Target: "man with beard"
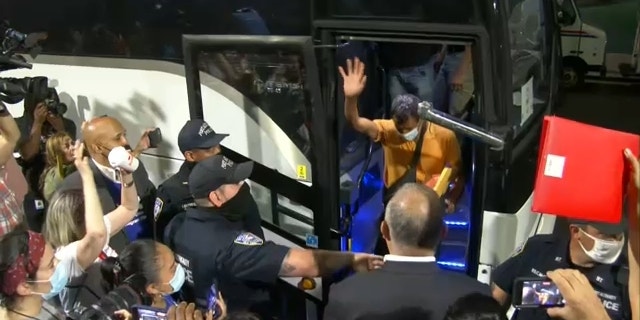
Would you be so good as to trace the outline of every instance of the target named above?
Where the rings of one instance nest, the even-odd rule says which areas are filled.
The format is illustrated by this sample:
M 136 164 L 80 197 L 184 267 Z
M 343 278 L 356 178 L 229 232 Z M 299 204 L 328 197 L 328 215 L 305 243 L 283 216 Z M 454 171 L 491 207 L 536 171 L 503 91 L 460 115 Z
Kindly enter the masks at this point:
M 178 140 L 178 145 L 185 158 L 184 162 L 178 172 L 161 184 L 158 189 L 154 207 L 154 212 L 156 235 L 158 239 L 162 239 L 169 222 L 177 215 L 189 208 L 197 207 L 190 192 L 188 180 L 191 172 L 197 163 L 203 160 L 221 153 L 220 143 L 229 134 L 218 134 L 203 120 L 188 120 L 179 133 Z M 238 193 L 232 201 L 227 202 L 224 206 L 229 214 L 228 218 L 235 221 L 242 220 L 246 230 L 265 239 L 261 226 L 261 219 L 256 202 L 251 195 L 248 183 L 243 183 Z
M 115 118 L 104 116 L 90 120 L 82 126 L 82 134 L 87 152 L 91 159 L 90 164 L 95 180 L 103 211 L 107 213 L 113 211 L 120 203 L 121 188 L 128 186 L 122 184 L 119 172 L 111 167 L 108 158 L 110 152 L 113 148 L 120 147 L 131 150 L 126 137 L 126 131 L 120 122 Z M 139 199 L 139 212 L 132 222 L 119 234 L 111 238 L 110 245 L 117 253 L 128 243 L 139 238 L 151 238 L 153 234 L 152 217 L 156 188 L 149 179 L 148 174 L 143 164 L 139 162 L 138 168 L 132 173 Z M 65 178 L 59 190 L 77 189 L 82 190 L 82 182 L 78 171 Z M 136 148 L 136 153 L 145 150 L 149 147 L 148 134 L 151 130 L 147 130 L 142 136 L 140 142 Z

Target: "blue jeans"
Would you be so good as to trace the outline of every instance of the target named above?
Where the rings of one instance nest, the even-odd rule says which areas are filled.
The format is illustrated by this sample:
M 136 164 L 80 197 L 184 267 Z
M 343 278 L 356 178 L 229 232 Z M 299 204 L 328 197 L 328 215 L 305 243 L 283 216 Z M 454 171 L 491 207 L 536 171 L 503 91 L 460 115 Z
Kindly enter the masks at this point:
M 397 96 L 401 94 L 413 94 L 420 98 L 423 101 L 432 101 L 432 96 L 435 79 L 434 63 L 437 56 L 436 54 L 429 59 L 427 63 L 422 65 L 399 69 L 393 69 L 389 71 L 389 85 L 388 83 L 389 94 L 392 100 Z
M 451 83 L 461 63 L 464 56 L 464 52 L 448 53 L 444 59 L 435 80 L 433 91 L 433 103 L 435 108 L 439 110 L 459 117 L 466 105 L 473 94 L 474 89 L 473 80 L 473 72 L 469 71 L 465 75 L 462 86 L 462 90 L 458 91 L 453 91 L 451 87 Z

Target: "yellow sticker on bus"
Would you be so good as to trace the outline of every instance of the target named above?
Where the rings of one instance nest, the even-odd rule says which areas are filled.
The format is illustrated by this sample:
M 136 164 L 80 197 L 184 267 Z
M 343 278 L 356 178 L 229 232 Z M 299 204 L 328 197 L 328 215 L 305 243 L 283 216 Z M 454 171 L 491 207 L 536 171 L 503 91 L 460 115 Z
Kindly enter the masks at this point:
M 304 165 L 298 165 L 297 168 L 297 179 L 302 180 L 307 180 L 307 167 Z

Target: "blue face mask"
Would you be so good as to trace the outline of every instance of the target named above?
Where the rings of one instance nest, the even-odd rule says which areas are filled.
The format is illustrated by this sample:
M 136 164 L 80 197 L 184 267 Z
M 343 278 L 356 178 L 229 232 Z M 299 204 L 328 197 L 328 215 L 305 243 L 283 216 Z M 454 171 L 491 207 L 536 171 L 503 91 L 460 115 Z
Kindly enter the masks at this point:
M 60 261 L 56 266 L 54 272 L 49 280 L 39 281 L 31 281 L 36 283 L 40 282 L 50 282 L 51 286 L 51 290 L 47 293 L 39 293 L 44 300 L 48 300 L 56 296 L 65 288 L 69 281 L 69 275 L 70 267 L 68 261 Z
M 169 283 L 172 288 L 172 290 L 171 294 L 179 291 L 183 285 L 185 281 L 186 277 L 186 273 L 182 265 L 178 264 L 177 263 L 176 271 Z

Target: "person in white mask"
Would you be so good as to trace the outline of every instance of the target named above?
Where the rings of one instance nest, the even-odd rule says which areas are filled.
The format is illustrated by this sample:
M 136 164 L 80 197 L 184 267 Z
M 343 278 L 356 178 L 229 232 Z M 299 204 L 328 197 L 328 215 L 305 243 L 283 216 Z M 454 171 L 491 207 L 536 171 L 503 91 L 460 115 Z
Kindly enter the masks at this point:
M 621 222 L 617 224 L 611 224 L 586 221 L 569 221 L 569 235 L 563 234 L 537 235 L 530 238 L 513 253 L 511 257 L 496 268 L 492 274 L 493 287 L 492 292 L 494 298 L 507 307 L 511 302 L 510 295 L 513 289 L 514 279 L 528 277 L 546 277 L 547 273 L 559 269 L 573 269 L 583 274 L 595 291 L 611 320 L 630 319 L 631 311 L 627 292 L 628 275 L 626 249 L 626 239 L 627 221 L 625 213 Z M 551 319 L 544 308 L 519 309 L 513 319 L 519 320 L 528 319 Z
M 573 250 L 575 252 L 576 260 L 579 260 L 580 265 L 587 267 L 592 266 L 598 263 L 610 265 L 618 261 L 623 252 L 625 241 L 626 220 L 619 224 L 596 223 L 584 221 L 572 221 L 570 228 L 573 241 L 571 245 L 576 246 Z
M 359 99 L 366 85 L 365 65 L 357 58 L 353 60 L 347 60 L 346 68 L 338 67 L 344 82 L 343 87 L 345 98 L 345 118 L 355 130 L 366 135 L 383 146 L 385 159 L 385 166 L 384 183 L 387 190 L 386 198 L 390 199 L 393 193 L 403 184 L 411 182 L 426 184 L 435 176 L 440 174 L 446 166 L 451 166 L 454 178 L 461 165 L 460 148 L 455 133 L 448 129 L 420 119 L 418 115 L 418 105 L 421 101 L 419 97 L 409 94 L 402 94 L 392 98 L 390 119 L 377 119 L 371 120 L 359 115 L 358 106 Z M 415 152 L 420 145 L 422 150 Z
M 360 115 L 358 109 L 360 97 L 365 88 L 367 79 L 364 63 L 357 58 L 346 60 L 346 68 L 338 67 L 343 80 L 343 90 L 345 98 L 344 112 L 347 122 L 357 131 L 368 136 L 373 141 L 381 144 L 384 152 L 384 203 L 386 204 L 401 186 L 408 183 L 420 183 L 433 188 L 445 167 L 449 167 L 453 170 L 449 181 L 456 181 L 461 165 L 461 150 L 455 133 L 448 129 L 420 119 L 418 115 L 418 106 L 421 101 L 419 97 L 409 94 L 402 94 L 392 98 L 390 119 L 369 119 Z M 452 191 L 444 196 L 449 212 L 454 211 L 454 204 L 459 196 L 464 182 L 458 181 Z M 386 254 L 388 250 L 380 237 L 376 251 L 380 254 Z

